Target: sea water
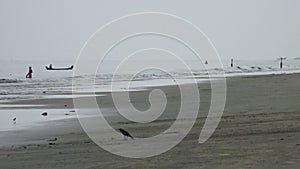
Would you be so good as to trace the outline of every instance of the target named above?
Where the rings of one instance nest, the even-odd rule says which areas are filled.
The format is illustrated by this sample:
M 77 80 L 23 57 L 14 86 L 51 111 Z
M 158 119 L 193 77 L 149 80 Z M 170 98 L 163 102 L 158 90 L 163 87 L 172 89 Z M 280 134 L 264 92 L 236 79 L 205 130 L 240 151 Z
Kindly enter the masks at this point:
M 192 72 L 181 70 L 176 67 L 172 67 L 172 63 L 166 61 L 165 65 L 170 65 L 168 68 L 168 73 L 159 70 L 149 69 L 145 69 L 145 71 L 134 74 L 125 71 L 119 74 L 113 74 L 114 70 L 109 69 L 110 65 L 114 65 L 119 62 L 114 60 L 105 63 L 106 67 L 108 67 L 101 72 L 97 72 L 96 75 L 73 76 L 73 71 L 47 71 L 44 66 L 49 65 L 50 61 L 31 61 L 2 59 L 0 69 L 0 101 L 4 101 L 18 99 L 34 99 L 48 97 L 51 95 L 59 97 L 60 96 L 72 93 L 72 89 L 76 89 L 77 92 L 87 93 L 96 92 L 105 92 L 113 90 L 115 91 L 134 90 L 141 90 L 145 87 L 153 86 L 174 85 L 175 83 L 174 79 L 180 79 L 181 83 L 188 82 L 188 79 L 195 78 L 199 81 L 209 79 L 207 70 L 204 69 L 204 66 L 192 60 L 188 60 L 186 61 L 190 67 Z M 269 60 L 234 60 L 234 67 L 230 67 L 230 60 L 223 60 L 224 67 L 211 69 L 210 72 L 217 74 L 221 72 L 225 72 L 226 76 L 234 76 L 257 75 L 270 74 L 295 73 L 300 71 L 300 59 L 298 58 L 284 60 L 284 69 L 279 69 L 279 59 Z M 53 67 L 68 67 L 72 65 L 76 66 L 74 60 L 67 60 L 65 61 L 56 61 Z M 33 79 L 26 79 L 25 77 L 29 65 L 33 67 Z M 95 83 L 94 89 L 86 84 Z M 72 86 L 72 80 L 76 80 L 76 86 Z M 128 83 L 130 80 L 130 85 L 128 88 Z

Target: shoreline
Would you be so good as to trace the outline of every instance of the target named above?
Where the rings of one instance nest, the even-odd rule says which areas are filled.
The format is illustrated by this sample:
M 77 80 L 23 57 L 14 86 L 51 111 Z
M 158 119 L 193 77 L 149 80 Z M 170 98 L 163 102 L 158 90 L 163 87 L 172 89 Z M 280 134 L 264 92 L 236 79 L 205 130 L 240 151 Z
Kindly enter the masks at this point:
M 43 89 L 36 93 L 23 93 L 16 94 L 0 93 L 4 98 L 0 98 L 0 104 L 6 103 L 10 104 L 12 102 L 16 102 L 24 100 L 32 100 L 49 98 L 54 97 L 54 99 L 59 99 L 65 97 L 75 97 L 71 95 L 78 97 L 85 95 L 94 95 L 93 91 L 87 91 L 81 90 L 83 91 L 77 90 L 80 92 L 74 93 L 72 91 L 72 83 L 69 83 L 67 88 L 60 86 L 55 86 L 59 88 L 53 91 L 43 91 L 46 89 L 45 86 L 42 86 Z M 284 75 L 295 74 L 300 74 L 300 69 L 277 69 L 279 70 L 267 71 L 259 71 L 237 72 L 225 73 L 223 78 L 228 78 L 260 76 Z M 135 84 L 133 88 L 129 89 L 133 91 L 144 90 L 152 89 L 150 88 L 178 85 L 170 82 L 173 80 L 166 78 L 157 78 L 149 79 L 144 79 L 133 81 L 136 82 L 142 82 L 142 84 Z M 198 74 L 194 74 L 194 79 L 197 80 L 197 83 L 206 83 L 214 79 L 214 77 L 218 78 L 218 73 L 214 74 L 210 77 L 206 74 Z M 111 93 L 110 89 L 106 88 L 97 88 L 96 84 L 96 94 L 107 94 Z M 25 85 L 29 85 L 31 81 L 25 81 L 14 79 L 5 79 L 9 82 L 6 84 L 10 84 L 10 81 L 12 81 L 18 85 L 23 85 L 20 83 L 17 82 L 25 82 L 24 86 Z M 124 91 L 123 87 L 118 86 L 121 87 L 112 92 L 122 92 Z M 191 77 L 184 76 L 179 78 L 188 81 Z M 67 81 L 71 80 L 72 77 L 64 77 L 68 79 Z M 188 84 L 190 82 L 184 82 L 180 85 Z M 44 81 L 40 79 L 35 82 L 42 82 Z M 5 96 L 13 96 L 7 99 Z M 48 82 L 52 83 L 55 82 L 51 80 Z M 34 95 L 38 96 L 37 98 L 33 98 Z M 21 95 L 23 98 L 17 98 Z M 44 80 L 48 81 L 49 77 Z M 64 90 L 58 92 L 59 89 Z M 6 83 L 1 82 L 0 84 L 4 84 Z M 58 83 L 62 82 L 57 81 Z
M 1 109 L 1 105 L 19 105 L 23 103 L 35 102 L 37 100 L 50 100 L 48 101 L 54 100 L 73 99 L 72 94 L 73 96 L 73 92 L 69 93 L 66 92 L 64 93 L 44 95 L 46 96 L 41 98 L 35 99 L 37 98 L 31 99 L 18 99 L 2 101 L 0 103 L 0 107 Z M 276 71 L 277 73 L 268 74 L 270 73 L 271 72 L 266 72 L 267 74 L 256 74 L 258 72 L 253 72 L 254 74 L 252 74 L 252 72 L 239 75 L 227 76 L 224 77 L 226 80 L 235 79 L 251 78 L 281 76 L 292 75 L 300 75 L 300 70 L 298 71 L 292 70 L 294 71 L 288 72 L 284 72 Z M 96 91 L 95 93 L 91 92 L 85 92 L 75 93 L 76 98 L 77 97 L 92 97 L 97 96 L 95 97 L 101 96 L 105 96 L 112 93 L 112 91 L 101 91 L 99 92 Z M 135 92 L 152 90 L 154 88 L 159 88 L 172 87 L 177 85 L 175 84 L 169 84 L 167 85 L 146 86 L 135 87 L 136 90 L 128 91 L 131 92 Z M 204 83 L 208 83 L 211 81 L 208 79 L 203 79 L 203 81 L 199 82 L 196 83 L 200 84 Z M 117 90 L 119 91 L 113 91 L 114 92 L 125 92 L 121 90 Z M 183 83 L 185 84 L 179 84 L 182 85 L 188 85 L 188 83 Z M 48 106 L 46 105 L 35 105 L 38 106 Z M 61 96 L 59 97 L 54 97 L 56 96 Z M 30 104 L 29 105 L 25 105 L 25 106 L 29 106 Z M 197 77 L 194 78 L 197 79 Z M 232 74 L 227 74 L 230 75 Z

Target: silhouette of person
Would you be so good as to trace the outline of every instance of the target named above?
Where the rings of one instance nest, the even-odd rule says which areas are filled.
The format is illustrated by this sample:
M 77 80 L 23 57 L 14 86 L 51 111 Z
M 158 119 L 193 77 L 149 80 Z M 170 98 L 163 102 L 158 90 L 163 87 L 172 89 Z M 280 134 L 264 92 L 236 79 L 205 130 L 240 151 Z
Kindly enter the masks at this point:
M 29 70 L 26 76 L 26 78 L 30 78 L 31 80 L 32 76 L 33 71 L 31 66 L 29 66 Z

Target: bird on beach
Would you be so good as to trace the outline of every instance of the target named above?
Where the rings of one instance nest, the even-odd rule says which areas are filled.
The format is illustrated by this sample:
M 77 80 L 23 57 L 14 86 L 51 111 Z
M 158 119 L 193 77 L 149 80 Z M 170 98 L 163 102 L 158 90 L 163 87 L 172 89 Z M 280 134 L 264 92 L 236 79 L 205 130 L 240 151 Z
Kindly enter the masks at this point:
M 18 119 L 15 118 L 17 117 L 13 118 L 13 123 L 16 124 L 16 120 Z
M 130 133 L 123 129 L 119 128 L 118 130 L 124 135 L 124 139 L 127 139 L 129 137 L 134 140 L 134 138 Z

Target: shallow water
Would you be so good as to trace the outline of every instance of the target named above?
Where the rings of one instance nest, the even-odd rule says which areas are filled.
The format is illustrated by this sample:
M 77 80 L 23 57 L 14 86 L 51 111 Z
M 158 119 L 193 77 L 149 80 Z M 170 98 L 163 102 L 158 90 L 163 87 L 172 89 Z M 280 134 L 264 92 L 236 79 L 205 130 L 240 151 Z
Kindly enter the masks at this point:
M 40 122 L 44 122 L 49 121 L 62 119 L 69 118 L 73 118 L 77 117 L 75 112 L 70 112 L 70 110 L 68 109 L 44 109 L 46 110 L 40 109 L 16 109 L 10 108 L 12 109 L 0 109 L 1 118 L 0 119 L 0 131 L 19 130 L 23 129 L 27 127 L 32 127 L 32 125 L 37 124 Z M 42 116 L 41 114 L 45 112 L 49 113 L 48 114 L 47 116 Z M 7 106 L 11 107 L 12 106 L 6 105 L 1 105 L 1 107 Z M 14 123 L 13 119 L 15 118 L 17 119 Z M 24 105 L 20 105 L 18 107 L 22 106 Z

